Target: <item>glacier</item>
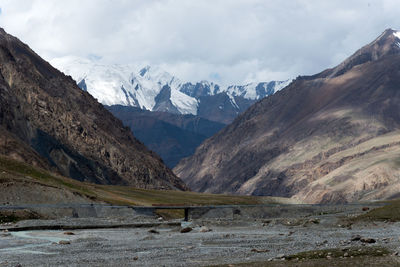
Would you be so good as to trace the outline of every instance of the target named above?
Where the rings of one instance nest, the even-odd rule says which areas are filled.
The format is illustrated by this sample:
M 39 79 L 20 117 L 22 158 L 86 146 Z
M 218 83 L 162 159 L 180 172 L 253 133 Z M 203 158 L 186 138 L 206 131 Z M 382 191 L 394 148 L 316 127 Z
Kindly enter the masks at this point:
M 198 108 L 200 103 L 200 97 L 214 95 L 224 93 L 228 95 L 232 106 L 238 107 L 235 101 L 236 96 L 251 100 L 258 100 L 262 98 L 275 93 L 288 85 L 293 80 L 252 83 L 244 85 L 235 85 L 222 87 L 212 82 L 207 81 L 203 81 L 193 84 L 189 82 L 184 82 L 157 66 L 140 66 L 132 64 L 105 64 L 98 61 L 72 56 L 50 59 L 50 63 L 64 73 L 71 76 L 83 90 L 87 91 L 101 103 L 108 106 L 115 105 L 131 106 L 140 108 L 146 110 L 153 111 L 157 104 L 156 100 L 161 91 L 164 86 L 170 87 L 170 102 L 180 114 L 190 114 L 197 115 Z

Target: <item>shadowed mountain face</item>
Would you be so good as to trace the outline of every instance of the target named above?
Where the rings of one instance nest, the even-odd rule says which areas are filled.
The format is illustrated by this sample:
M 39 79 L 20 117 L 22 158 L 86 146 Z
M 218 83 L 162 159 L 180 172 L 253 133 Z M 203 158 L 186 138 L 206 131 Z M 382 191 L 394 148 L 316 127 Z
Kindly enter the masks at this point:
M 130 127 L 135 136 L 149 148 L 161 156 L 168 167 L 174 167 L 182 158 L 187 157 L 193 154 L 197 146 L 201 144 L 206 139 L 222 129 L 225 125 L 217 122 L 207 120 L 198 116 L 190 115 L 175 114 L 164 112 L 153 112 L 144 110 L 134 107 L 130 107 L 120 105 L 106 106 L 106 108 L 123 122 L 126 126 Z
M 240 96 L 234 96 L 234 105 L 232 104 L 233 102 L 229 96 L 225 93 L 221 93 L 210 96 L 202 96 L 198 98 L 200 103 L 198 109 L 198 116 L 209 120 L 221 123 L 227 124 L 232 122 L 239 114 L 243 112 L 254 103 L 256 102 L 256 100 L 246 99 Z
M 126 128 L 89 94 L 81 90 L 71 78 L 64 75 L 44 61 L 27 46 L 14 37 L 10 36 L 0 28 L 0 153 L 7 156 L 38 166 L 47 168 L 78 180 L 106 184 L 131 185 L 144 188 L 163 188 L 186 189 L 185 185 L 164 165 L 159 157 L 146 149 L 144 145 L 135 139 L 128 129 Z
M 310 77 L 298 77 L 293 83 L 283 90 L 258 102 L 241 115 L 230 125 L 203 143 L 192 157 L 182 160 L 174 170 L 193 190 L 203 192 L 282 196 L 295 198 L 312 203 L 336 203 L 363 200 L 397 198 L 400 191 L 400 53 L 398 33 L 389 29 L 370 44 L 364 47 L 338 66 Z

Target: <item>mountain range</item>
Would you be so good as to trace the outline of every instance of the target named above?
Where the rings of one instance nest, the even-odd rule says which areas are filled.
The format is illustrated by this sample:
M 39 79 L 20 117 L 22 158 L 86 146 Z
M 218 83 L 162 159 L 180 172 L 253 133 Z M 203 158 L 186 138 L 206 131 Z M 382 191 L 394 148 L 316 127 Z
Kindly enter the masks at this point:
M 245 110 L 253 103 L 280 90 L 289 84 L 292 80 L 254 83 L 240 86 L 235 85 L 223 87 L 212 82 L 202 81 L 196 83 L 184 82 L 159 67 L 146 66 L 142 68 L 132 65 L 122 65 L 102 64 L 95 60 L 84 59 L 75 57 L 64 57 L 53 59 L 50 63 L 73 78 L 82 89 L 88 92 L 101 103 L 108 106 L 117 105 L 136 107 L 144 110 L 182 114 L 188 114 L 197 115 L 208 120 L 217 121 L 225 124 L 229 123 L 239 114 Z
M 0 155 L 4 156 L 55 172 L 82 181 L 104 184 L 130 185 L 142 188 L 167 189 L 175 189 L 186 190 L 185 184 L 175 176 L 156 154 L 150 151 L 132 135 L 131 131 L 126 127 L 90 95 L 79 88 L 71 77 L 66 76 L 41 58 L 24 43 L 0 29 Z
M 299 76 L 286 88 L 254 104 L 245 112 L 240 115 L 229 125 L 198 147 L 194 155 L 181 161 L 173 170 L 193 190 L 203 192 L 280 196 L 291 197 L 308 203 L 340 203 L 364 200 L 387 199 L 399 197 L 400 187 L 400 114 L 399 110 L 400 96 L 400 33 L 388 28 L 376 40 L 360 49 L 337 66 L 312 76 Z
M 132 64 L 122 65 L 103 64 L 96 60 L 92 60 L 75 57 L 64 57 L 54 59 L 50 62 L 61 70 L 73 77 L 81 89 L 88 92 L 92 95 L 127 126 L 131 128 L 135 136 L 149 148 L 161 156 L 166 165 L 172 168 L 183 158 L 193 154 L 198 145 L 221 129 L 249 107 L 255 102 L 280 90 L 289 84 L 292 80 L 254 83 L 241 86 L 235 85 L 223 87 L 212 82 L 204 81 L 194 83 L 184 82 L 160 68 L 147 66 L 142 69 Z M 202 127 L 210 129 L 205 133 L 184 126 L 193 123 L 201 123 Z
M 112 66 L 119 71 L 120 77 L 103 64 L 105 73 L 93 69 L 99 79 L 89 72 L 81 80 L 67 76 L 42 59 L 25 44 L 0 29 L 0 154 L 4 163 L 3 157 L 19 161 L 82 181 L 102 184 L 129 185 L 141 188 L 187 190 L 203 192 L 290 197 L 301 202 L 316 203 L 341 203 L 357 201 L 398 198 L 400 189 L 400 82 L 400 32 L 388 29 L 372 42 L 360 49 L 337 66 L 311 76 L 299 76 L 294 81 L 262 83 L 243 86 L 220 87 L 210 82 L 184 83 L 160 70 L 153 73 L 152 67 L 141 68 L 137 73 L 120 66 Z M 202 142 L 193 155 L 181 160 L 172 172 L 160 157 L 135 138 L 128 126 L 150 142 L 162 136 L 166 137 L 155 144 L 167 150 L 175 137 L 183 142 L 174 144 L 178 149 L 181 144 L 194 147 Z M 240 113 L 241 102 L 244 106 L 254 103 L 245 111 Z M 193 153 L 185 151 L 186 147 L 175 154 Z M 180 159 L 171 157 L 171 166 Z M 97 82 L 104 87 L 90 87 Z M 99 103 L 92 95 L 99 98 L 105 106 Z M 123 119 L 125 125 L 111 113 Z M 122 84 L 119 78 L 128 80 Z M 46 179 L 36 173 L 37 178 Z

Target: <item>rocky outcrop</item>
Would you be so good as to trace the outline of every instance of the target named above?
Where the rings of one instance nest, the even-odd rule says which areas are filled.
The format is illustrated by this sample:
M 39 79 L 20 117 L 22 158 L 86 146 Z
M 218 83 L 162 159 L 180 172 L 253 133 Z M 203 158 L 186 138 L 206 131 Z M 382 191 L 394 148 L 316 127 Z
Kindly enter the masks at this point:
M 362 200 L 394 198 L 400 189 L 400 180 L 398 172 L 398 157 L 400 150 L 400 116 L 398 110 L 400 99 L 400 53 L 398 33 L 389 29 L 370 44 L 357 51 L 354 55 L 335 68 L 327 70 L 313 76 L 299 77 L 289 86 L 273 95 L 258 102 L 241 115 L 230 125 L 203 143 L 192 157 L 182 160 L 173 171 L 194 190 L 204 192 L 283 196 L 313 203 L 338 203 Z
M 155 106 L 153 107 L 153 111 L 166 112 L 168 112 L 174 114 L 180 114 L 179 110 L 174 106 L 171 100 L 171 89 L 168 85 L 164 85 L 158 95 L 155 98 Z
M 128 129 L 91 96 L 86 92 L 82 91 L 70 77 L 64 75 L 38 56 L 27 46 L 1 29 L 0 34 L 0 82 L 1 96 L 0 119 L 1 125 L 0 129 L 1 137 L 0 144 L 1 154 L 14 157 L 25 162 L 37 164 L 59 172 L 64 175 L 80 180 L 104 184 L 112 184 L 129 185 L 146 188 L 186 189 L 184 183 L 180 180 L 165 166 L 157 155 L 146 149 L 144 145 L 135 139 Z M 15 149 L 8 149 L 11 140 L 17 145 Z

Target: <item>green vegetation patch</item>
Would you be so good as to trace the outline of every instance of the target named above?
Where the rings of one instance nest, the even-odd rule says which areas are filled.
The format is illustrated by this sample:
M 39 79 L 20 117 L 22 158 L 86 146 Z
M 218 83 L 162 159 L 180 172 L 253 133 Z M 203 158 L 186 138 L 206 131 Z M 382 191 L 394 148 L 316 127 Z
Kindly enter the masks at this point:
M 318 259 L 314 259 L 299 261 L 285 261 L 279 260 L 275 261 L 255 262 L 249 262 L 237 264 L 216 265 L 219 266 L 229 267 L 233 266 L 248 267 L 248 266 L 255 267 L 319 267 L 333 267 L 366 266 L 382 267 L 385 266 L 396 267 L 400 266 L 399 260 L 395 257 L 390 256 L 378 257 L 374 257 L 365 256 L 361 257 L 345 258 Z
M 19 179 L 30 180 L 41 183 L 40 184 L 54 187 L 67 189 L 73 192 L 77 193 L 81 195 L 86 195 L 88 198 L 95 199 L 96 195 L 91 188 L 84 183 L 68 178 L 56 174 L 52 174 L 47 171 L 12 159 L 0 156 L 0 172 L 5 172 L 2 174 L 0 173 L 0 178 L 4 178 L 4 173 L 9 173 L 14 178 L 18 177 Z
M 351 257 L 370 256 L 374 257 L 381 256 L 388 256 L 391 252 L 387 248 L 376 246 L 371 247 L 358 247 L 342 248 L 338 248 L 319 250 L 306 251 L 291 255 L 285 257 L 286 260 L 306 260 L 311 259 L 330 258 Z
M 3 223 L 9 223 L 9 222 L 13 223 L 17 222 L 21 220 L 38 219 L 42 219 L 42 216 L 41 216 L 35 212 L 28 210 L 23 209 L 25 210 L 1 210 L 0 213 L 0 224 Z
M 184 218 L 184 210 L 182 209 L 173 210 L 169 210 L 157 209 L 155 212 L 156 214 L 166 220 L 175 219 L 180 219 Z
M 400 200 L 394 200 L 386 202 L 389 203 L 385 206 L 373 209 L 364 214 L 362 214 L 353 218 L 349 219 L 351 222 L 366 221 L 389 221 L 393 222 L 400 221 Z
M 400 266 L 397 257 L 390 256 L 391 252 L 387 249 L 382 247 L 375 246 L 373 247 L 361 247 L 339 248 L 320 250 L 315 250 L 302 252 L 280 258 L 271 259 L 267 261 L 255 262 L 246 262 L 234 264 L 216 265 L 214 266 L 225 266 L 223 267 L 234 266 L 242 267 L 249 266 L 262 267 L 266 266 L 273 267 L 310 267 L 333 266 L 339 266 L 343 267 L 352 266 Z
M 245 204 L 259 204 L 266 203 L 268 198 L 270 199 L 269 203 L 277 203 L 279 202 L 266 197 L 242 196 L 211 194 L 200 193 L 169 190 L 158 190 L 140 189 L 124 186 L 105 186 L 95 185 L 97 189 L 109 192 L 119 196 L 120 200 L 125 200 L 130 199 L 138 205 L 162 205 L 169 204 L 174 206 L 193 205 L 222 205 Z
M 47 172 L 34 167 L 27 164 L 22 163 L 15 160 L 4 157 L 0 157 L 0 170 L 17 173 L 22 175 L 29 176 L 36 179 L 44 181 L 50 181 L 54 179 L 53 176 L 48 173 Z
M 160 190 L 140 189 L 128 186 L 100 185 L 90 183 L 82 182 L 56 174 L 50 172 L 6 157 L 0 156 L 0 180 L 7 181 L 16 180 L 34 182 L 46 186 L 64 189 L 88 198 L 93 201 L 110 203 L 116 205 L 155 206 L 170 205 L 174 206 L 209 205 L 227 205 L 242 204 L 240 205 L 253 204 L 280 203 L 283 199 L 267 197 L 244 196 L 213 194 L 209 194 L 169 190 Z M 174 218 L 181 217 L 182 211 L 178 211 L 166 212 L 160 211 L 159 214 L 165 217 L 171 216 Z

